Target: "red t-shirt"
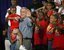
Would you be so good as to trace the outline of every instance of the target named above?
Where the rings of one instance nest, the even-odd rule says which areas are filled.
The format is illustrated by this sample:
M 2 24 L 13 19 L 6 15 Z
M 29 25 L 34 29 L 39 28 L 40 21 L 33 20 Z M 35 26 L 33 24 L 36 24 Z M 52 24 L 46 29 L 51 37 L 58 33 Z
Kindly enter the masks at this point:
M 53 10 L 49 10 L 47 13 L 48 17 L 49 17 L 54 14 L 54 11 Z
M 10 22 L 11 24 L 10 29 L 14 30 L 12 29 L 17 28 L 19 27 L 19 21 L 13 20 L 11 18 Z M 21 17 L 19 15 L 15 14 L 11 14 L 7 17 Z
M 35 32 L 34 35 L 34 45 L 39 45 L 45 43 L 45 45 L 47 41 L 45 40 L 47 40 L 46 35 L 46 29 L 48 24 L 47 21 L 43 20 L 39 21 L 37 21 L 37 23 L 40 27 L 40 31 Z
M 51 40 L 53 38 L 54 34 L 54 32 L 52 33 L 48 32 L 53 28 L 54 28 L 54 25 L 53 24 L 49 24 L 47 28 L 49 30 L 46 30 L 48 40 Z
M 46 31 L 47 25 L 48 27 L 48 22 L 44 20 L 43 20 L 39 22 L 41 30 L 40 28 L 40 32 L 41 36 L 39 37 L 42 37 L 41 41 L 41 45 L 42 44 L 46 45 L 47 43 Z

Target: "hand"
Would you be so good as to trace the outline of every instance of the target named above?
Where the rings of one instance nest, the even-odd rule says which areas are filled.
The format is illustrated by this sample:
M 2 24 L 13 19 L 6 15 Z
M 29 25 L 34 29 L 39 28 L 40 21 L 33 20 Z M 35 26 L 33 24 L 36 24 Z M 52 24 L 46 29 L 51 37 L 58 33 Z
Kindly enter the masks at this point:
M 31 15 L 31 13 L 29 9 L 27 9 L 27 16 L 30 17 Z
M 21 17 L 17 16 L 18 19 L 21 19 L 19 18 Z
M 13 18 L 17 21 L 21 18 L 19 17 L 18 17 Z
M 16 17 L 15 16 L 14 20 L 18 21 L 18 18 Z
M 36 28 L 34 29 L 38 31 L 40 29 L 38 27 L 34 27 Z
M 50 31 L 52 34 L 54 29 L 54 28 L 53 27 Z

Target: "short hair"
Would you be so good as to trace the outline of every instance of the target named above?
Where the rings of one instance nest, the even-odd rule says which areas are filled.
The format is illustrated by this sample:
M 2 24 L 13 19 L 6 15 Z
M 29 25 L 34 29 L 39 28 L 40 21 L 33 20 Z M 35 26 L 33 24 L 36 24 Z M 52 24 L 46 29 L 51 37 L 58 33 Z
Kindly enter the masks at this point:
M 23 9 L 27 10 L 27 8 L 26 7 L 22 7 L 20 11 L 20 13 Z
M 58 19 L 59 18 L 57 14 L 53 14 L 52 17 L 53 15 L 55 19 Z

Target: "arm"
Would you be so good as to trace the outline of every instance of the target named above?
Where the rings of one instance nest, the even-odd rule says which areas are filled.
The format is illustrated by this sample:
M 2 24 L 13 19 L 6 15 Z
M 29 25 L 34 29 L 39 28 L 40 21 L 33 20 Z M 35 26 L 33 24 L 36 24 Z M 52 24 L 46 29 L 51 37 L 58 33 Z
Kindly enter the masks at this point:
M 47 28 L 47 33 L 53 33 L 54 28 L 51 28 L 49 25 Z
M 16 18 L 14 17 L 7 17 L 8 20 L 14 20 Z
M 7 17 L 8 17 L 10 8 L 9 8 L 6 13 L 5 18 L 6 22 L 8 20 Z
M 9 20 L 15 20 L 17 21 L 21 18 L 19 16 L 13 17 L 11 16 L 13 15 L 10 15 L 6 18 Z
M 29 17 L 26 22 L 27 22 L 27 25 L 31 27 L 32 25 L 32 21 Z

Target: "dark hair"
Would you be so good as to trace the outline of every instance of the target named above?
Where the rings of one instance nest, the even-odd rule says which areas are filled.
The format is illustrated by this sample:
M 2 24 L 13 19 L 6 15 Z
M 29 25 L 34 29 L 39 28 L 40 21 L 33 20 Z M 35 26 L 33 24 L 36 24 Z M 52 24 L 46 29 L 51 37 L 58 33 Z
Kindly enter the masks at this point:
M 53 14 L 52 16 L 54 16 L 57 20 L 59 18 L 57 14 Z
M 47 2 L 47 4 L 51 4 L 53 9 L 54 7 L 55 9 L 55 3 L 53 2 Z
M 16 13 L 16 7 L 15 6 L 11 6 L 9 11 L 8 12 L 9 14 L 13 14 L 11 13 L 11 9 L 13 9 L 14 7 Z

